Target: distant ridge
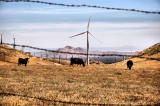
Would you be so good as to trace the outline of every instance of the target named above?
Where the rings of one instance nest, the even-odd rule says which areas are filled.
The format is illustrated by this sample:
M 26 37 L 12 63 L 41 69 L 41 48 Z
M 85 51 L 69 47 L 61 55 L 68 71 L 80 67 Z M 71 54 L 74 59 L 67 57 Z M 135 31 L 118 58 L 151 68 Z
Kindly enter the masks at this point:
M 63 48 L 59 48 L 58 51 L 63 52 L 67 52 L 80 53 L 86 53 L 86 49 L 79 47 L 66 46 Z

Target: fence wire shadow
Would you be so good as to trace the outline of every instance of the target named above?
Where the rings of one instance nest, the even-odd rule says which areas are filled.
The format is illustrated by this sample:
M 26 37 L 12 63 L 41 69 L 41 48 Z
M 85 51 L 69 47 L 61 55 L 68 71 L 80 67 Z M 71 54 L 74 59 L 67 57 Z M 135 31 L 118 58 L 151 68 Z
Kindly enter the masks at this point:
M 48 106 L 51 105 L 49 104 L 56 105 L 58 103 L 64 105 L 62 106 L 69 105 L 73 105 L 71 106 L 75 105 L 79 105 L 86 106 L 86 105 L 91 106 L 107 106 L 122 105 L 126 105 L 126 104 L 107 104 L 103 103 L 105 104 L 97 103 L 90 103 L 76 102 L 67 101 L 57 100 L 52 100 L 41 97 L 35 97 L 24 95 L 17 94 L 13 93 L 8 93 L 2 92 L 1 91 L 0 96 L 16 96 L 21 97 L 34 99 L 39 100 L 42 102 L 43 102 L 43 106 L 46 104 L 48 104 Z M 158 103 L 152 104 L 145 104 L 148 105 L 159 106 L 160 105 L 159 101 Z M 2 104 L 0 104 L 0 106 L 2 106 Z M 132 104 L 128 104 L 127 105 L 131 105 Z
M 60 103 L 66 105 L 96 105 L 101 106 L 112 105 L 110 104 L 105 104 L 91 103 L 75 102 L 68 101 L 56 100 L 52 100 L 41 97 L 35 97 L 24 95 L 17 94 L 13 93 L 8 93 L 2 92 L 1 91 L 0 96 L 16 96 L 21 97 L 34 99 L 42 101 L 43 103 L 47 103 L 50 102 L 50 104 Z

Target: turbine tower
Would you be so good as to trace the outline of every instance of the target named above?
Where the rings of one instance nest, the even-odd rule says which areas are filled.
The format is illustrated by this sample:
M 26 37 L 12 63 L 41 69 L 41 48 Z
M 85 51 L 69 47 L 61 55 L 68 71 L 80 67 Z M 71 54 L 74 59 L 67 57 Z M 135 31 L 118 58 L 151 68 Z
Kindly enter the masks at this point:
M 87 31 L 79 33 L 79 34 L 74 35 L 69 38 L 71 38 L 81 35 L 82 35 L 86 33 L 87 33 L 87 64 L 89 64 L 89 35 L 90 35 L 95 38 L 89 31 L 90 19 L 91 18 L 90 16 L 87 27 Z

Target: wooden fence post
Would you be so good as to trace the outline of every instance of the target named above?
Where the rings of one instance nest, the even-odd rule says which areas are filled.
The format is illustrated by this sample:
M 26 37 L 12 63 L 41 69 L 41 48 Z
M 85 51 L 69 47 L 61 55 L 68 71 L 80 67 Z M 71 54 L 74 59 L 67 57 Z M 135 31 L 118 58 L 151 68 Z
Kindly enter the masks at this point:
M 13 38 L 14 42 L 13 47 L 15 50 L 15 38 Z
M 1 33 L 1 44 L 3 44 L 2 35 Z

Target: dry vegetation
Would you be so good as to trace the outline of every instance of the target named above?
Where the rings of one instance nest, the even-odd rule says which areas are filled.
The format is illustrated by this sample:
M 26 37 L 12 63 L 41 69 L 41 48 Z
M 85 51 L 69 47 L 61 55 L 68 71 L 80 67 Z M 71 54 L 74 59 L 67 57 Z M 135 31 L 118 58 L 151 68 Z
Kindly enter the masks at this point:
M 153 104 L 159 104 L 160 98 L 160 61 L 146 58 L 141 58 L 135 57 L 137 58 L 132 58 L 134 65 L 132 70 L 128 70 L 126 66 L 126 60 L 115 64 L 108 64 L 110 65 L 102 64 L 93 64 L 88 66 L 84 68 L 79 66 L 70 67 L 69 65 L 62 65 L 52 64 L 54 63 L 42 60 L 39 64 L 34 64 L 30 61 L 29 65 L 27 67 L 23 66 L 17 66 L 17 64 L 10 63 L 4 62 L 0 62 L 0 104 L 5 106 L 16 105 L 47 105 L 51 104 L 64 105 L 65 103 L 55 101 L 61 101 L 79 103 L 84 103 L 80 105 L 85 105 L 85 103 L 97 104 L 130 104 L 137 105 L 142 104 L 140 105 Z M 159 56 L 159 53 L 155 53 L 153 57 Z M 35 62 L 39 59 L 31 59 Z M 4 93 L 11 93 L 7 94 Z

